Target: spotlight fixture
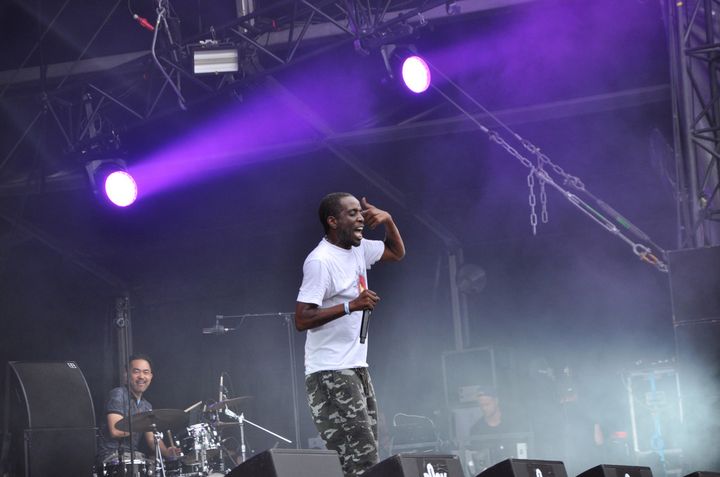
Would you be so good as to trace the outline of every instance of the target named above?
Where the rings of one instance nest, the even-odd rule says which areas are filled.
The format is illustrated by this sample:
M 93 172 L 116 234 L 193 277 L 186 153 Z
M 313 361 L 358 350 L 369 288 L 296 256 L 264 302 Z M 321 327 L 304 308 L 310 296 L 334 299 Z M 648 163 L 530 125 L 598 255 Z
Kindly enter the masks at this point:
M 387 70 L 391 78 L 395 80 L 402 80 L 404 86 L 412 92 L 418 94 L 425 92 L 430 87 L 431 81 L 431 74 L 429 66 L 425 60 L 415 52 L 413 46 L 400 46 L 389 44 L 381 47 L 381 53 Z
M 229 73 L 238 72 L 238 49 L 233 45 L 223 45 L 213 40 L 207 40 L 199 43 L 193 50 L 193 70 L 195 74 L 208 74 Z
M 98 159 L 86 163 L 86 169 L 94 194 L 103 201 L 119 207 L 126 207 L 134 203 L 137 198 L 138 192 L 137 185 L 132 175 L 128 172 L 127 167 L 124 161 L 119 159 Z

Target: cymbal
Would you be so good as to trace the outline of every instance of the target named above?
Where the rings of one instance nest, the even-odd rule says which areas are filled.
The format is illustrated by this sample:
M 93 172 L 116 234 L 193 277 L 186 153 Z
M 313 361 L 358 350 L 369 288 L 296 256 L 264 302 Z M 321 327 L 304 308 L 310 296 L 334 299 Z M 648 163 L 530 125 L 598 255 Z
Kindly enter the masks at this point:
M 224 400 L 207 406 L 207 411 L 213 411 L 221 408 L 227 405 L 233 405 L 252 398 L 252 396 L 241 396 L 233 398 Z
M 129 419 L 126 417 L 116 423 L 115 427 L 119 430 L 127 432 L 129 429 L 129 423 L 132 422 L 133 432 L 146 432 L 156 430 L 161 431 L 182 429 L 187 425 L 188 417 L 182 410 L 170 409 L 160 409 L 139 413 L 134 415 Z

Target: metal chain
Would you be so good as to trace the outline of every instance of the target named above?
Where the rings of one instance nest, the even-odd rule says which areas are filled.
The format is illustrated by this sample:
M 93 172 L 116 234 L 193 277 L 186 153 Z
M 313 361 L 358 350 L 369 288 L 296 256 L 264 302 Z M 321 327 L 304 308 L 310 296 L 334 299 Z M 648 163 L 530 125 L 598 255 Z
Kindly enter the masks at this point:
M 610 232 L 630 245 L 635 255 L 647 263 L 656 267 L 659 271 L 667 273 L 668 269 L 666 264 L 661 260 L 646 246 L 640 243 L 633 242 L 630 238 L 624 235 L 612 222 L 596 211 L 578 196 L 563 189 L 543 167 L 546 164 L 550 165 L 554 171 L 564 178 L 564 182 L 580 190 L 585 191 L 584 185 L 580 179 L 566 173 L 558 166 L 554 164 L 532 144 L 527 141 L 522 140 L 524 146 L 539 159 L 536 167 L 531 161 L 520 153 L 495 131 L 491 130 L 486 130 L 490 140 L 499 145 L 530 170 L 527 181 L 530 192 L 528 201 L 531 207 L 531 223 L 534 235 L 536 233 L 537 217 L 535 210 L 536 200 L 534 193 L 534 176 L 536 176 L 541 185 L 541 203 L 543 207 L 540 220 L 547 221 L 547 215 L 545 185 L 548 184 L 555 188 L 582 212 Z
M 548 218 L 547 207 L 547 200 L 545 189 L 546 184 L 555 188 L 580 210 L 590 218 L 630 245 L 636 255 L 662 272 L 668 272 L 667 265 L 651 252 L 649 248 L 639 243 L 634 242 L 627 237 L 608 219 L 587 204 L 577 196 L 562 188 L 544 168 L 544 164 L 550 166 L 553 171 L 564 179 L 563 183 L 592 196 L 586 189 L 584 183 L 577 177 L 567 173 L 558 165 L 554 163 L 536 146 L 513 131 L 491 112 L 484 107 L 458 85 L 438 69 L 433 67 L 447 82 L 483 111 L 501 127 L 508 131 L 527 150 L 537 158 L 538 166 L 534 165 L 531 161 L 520 153 L 495 131 L 488 128 L 477 120 L 478 119 L 439 88 L 432 87 L 460 111 L 494 142 L 503 148 L 530 170 L 528 177 L 528 184 L 530 191 L 529 201 L 531 206 L 531 222 L 534 234 L 537 217 L 535 212 L 534 181 L 533 176 L 537 176 L 540 183 L 542 208 L 541 217 L 544 224 Z
M 530 207 L 530 224 L 533 230 L 533 235 L 537 235 L 537 225 L 538 221 L 536 211 L 535 209 L 536 205 L 536 199 L 534 191 L 534 172 L 531 170 L 527 177 L 527 181 L 529 192 L 528 200 Z
M 541 219 L 542 223 L 547 224 L 549 219 L 547 204 L 547 197 L 545 185 L 546 185 L 546 181 L 544 180 L 542 175 L 539 175 L 540 192 L 541 214 Z M 539 171 L 545 172 L 542 166 L 542 162 L 538 166 Z
M 528 190 L 529 190 L 528 202 L 530 206 L 530 224 L 533 230 L 533 235 L 537 235 L 537 229 L 538 219 L 536 211 L 536 204 L 537 202 L 534 190 L 534 177 L 538 170 L 529 159 L 525 157 L 520 153 L 495 131 L 488 131 L 489 139 L 498 144 L 530 170 L 527 179 Z M 543 205 L 543 221 L 547 223 L 547 212 Z M 542 186 L 541 193 L 544 194 L 544 182 L 540 175 L 540 179 Z M 541 202 L 543 201 L 541 194 Z
M 564 179 L 564 183 L 572 186 L 578 190 L 585 191 L 585 185 L 579 178 L 568 173 L 560 166 L 551 161 L 549 157 L 542 152 L 539 147 L 536 146 L 526 139 L 523 138 L 516 134 L 515 135 L 518 140 L 529 152 L 537 157 L 539 166 L 546 164 L 550 166 L 554 171 Z
M 495 131 L 489 129 L 488 134 L 490 140 L 496 143 L 505 149 L 509 153 L 514 157 L 518 159 L 521 163 L 532 171 L 536 173 L 536 168 L 530 160 L 522 155 L 520 153 Z

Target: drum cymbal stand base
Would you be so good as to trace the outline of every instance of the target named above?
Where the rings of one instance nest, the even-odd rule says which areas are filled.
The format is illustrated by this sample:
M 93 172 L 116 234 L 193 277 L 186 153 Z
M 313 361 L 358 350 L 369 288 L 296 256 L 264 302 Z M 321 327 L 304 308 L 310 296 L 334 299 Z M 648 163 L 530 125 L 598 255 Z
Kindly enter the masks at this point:
M 153 428 L 152 431 L 154 443 L 155 453 L 156 466 L 155 470 L 157 477 L 166 477 L 164 464 L 162 454 L 160 447 L 160 443 L 162 439 L 162 435 L 153 424 Z
M 244 425 L 246 422 L 254 427 L 267 433 L 287 443 L 292 443 L 292 441 L 273 432 L 251 421 L 244 417 L 244 413 L 237 414 L 226 407 L 224 411 L 226 416 L 236 419 L 240 428 L 241 442 L 241 458 L 244 463 L 246 459 L 246 446 L 244 430 Z

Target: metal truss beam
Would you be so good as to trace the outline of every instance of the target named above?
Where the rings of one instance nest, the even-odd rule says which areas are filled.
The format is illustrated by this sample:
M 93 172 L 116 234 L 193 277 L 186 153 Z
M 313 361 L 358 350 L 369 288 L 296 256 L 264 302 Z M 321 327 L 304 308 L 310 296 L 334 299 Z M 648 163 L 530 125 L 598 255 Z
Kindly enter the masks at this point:
M 613 93 L 542 104 L 493 112 L 493 115 L 501 119 L 505 124 L 512 125 L 571 117 L 586 114 L 591 114 L 646 104 L 670 101 L 670 87 L 666 85 L 659 85 L 654 87 L 626 90 Z M 382 143 L 468 131 L 473 131 L 477 128 L 462 115 L 455 115 L 442 119 L 414 120 L 388 126 L 365 128 L 342 132 L 328 131 L 326 138 L 334 143 L 347 147 L 361 144 Z M 0 196 L 10 196 L 28 192 L 46 192 L 77 189 L 86 186 L 84 174 L 80 172 L 74 173 L 61 172 L 44 178 L 42 184 L 34 183 L 28 184 L 25 178 L 0 184 Z M 265 160 L 272 160 L 316 151 L 319 147 L 317 141 L 313 139 L 261 148 L 253 152 L 252 157 Z M 485 115 L 481 114 L 475 117 L 482 121 L 486 119 Z
M 693 248 L 720 244 L 720 24 L 716 21 L 720 11 L 720 0 L 687 0 L 683 2 L 663 0 L 667 17 L 670 48 L 677 176 L 678 215 L 681 226 L 679 233 L 679 248 Z
M 41 106 L 38 115 L 50 114 L 61 134 L 65 152 L 76 152 L 89 149 L 88 140 L 114 133 L 112 126 L 132 127 L 177 111 L 179 107 L 196 104 L 222 94 L 240 90 L 255 81 L 335 47 L 352 42 L 360 53 L 395 39 L 432 19 L 448 18 L 537 0 L 416 0 L 387 0 L 372 2 L 357 0 L 281 0 L 180 42 L 171 39 L 159 45 L 153 56 L 149 51 L 134 52 L 99 58 L 84 59 L 84 54 L 108 20 L 107 15 L 76 61 L 25 68 L 0 73 L 0 101 L 28 101 L 23 110 L 36 107 L 41 96 Z M 240 52 L 240 71 L 236 74 L 200 77 L 192 75 L 192 49 L 199 41 L 217 38 L 234 43 Z M 5 174 L 8 164 L 33 126 L 32 122 L 25 129 L 7 154 L 0 158 L 0 172 L 11 182 L 14 176 Z M 93 131 L 96 122 L 105 126 L 105 131 Z M 320 38 L 329 38 L 326 42 L 311 41 Z

